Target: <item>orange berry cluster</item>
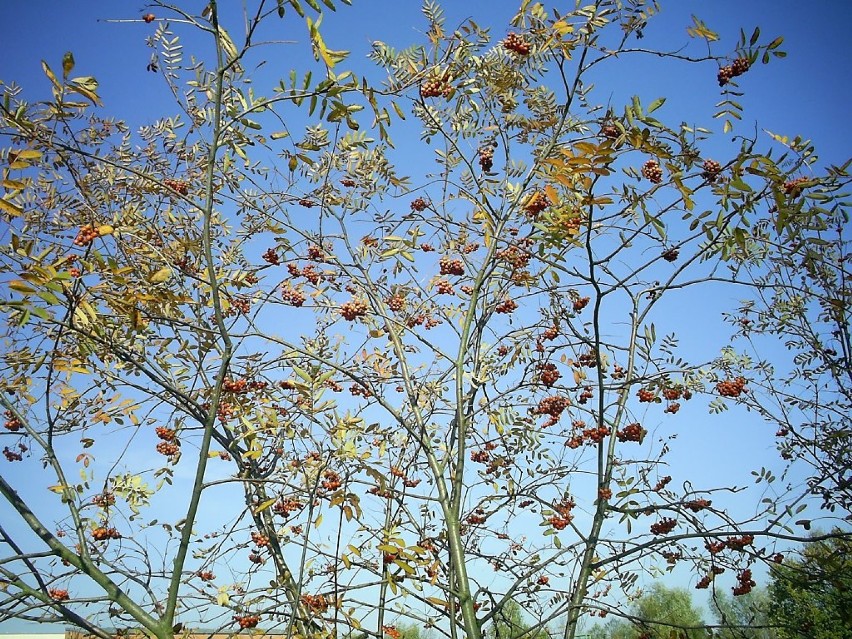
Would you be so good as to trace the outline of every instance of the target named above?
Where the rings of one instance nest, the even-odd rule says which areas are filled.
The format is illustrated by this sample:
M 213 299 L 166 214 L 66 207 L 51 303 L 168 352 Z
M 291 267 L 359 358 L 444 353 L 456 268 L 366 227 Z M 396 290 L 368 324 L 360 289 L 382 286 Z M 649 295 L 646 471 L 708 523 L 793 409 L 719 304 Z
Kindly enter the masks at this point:
M 311 208 L 317 205 L 317 203 L 312 200 L 305 198 L 303 198 L 298 200 L 298 204 L 303 207 L 307 208 Z
M 410 207 L 412 211 L 421 212 L 425 210 L 428 206 L 428 202 L 422 197 L 418 197 L 410 203 Z
M 727 380 L 717 383 L 716 388 L 719 394 L 725 397 L 738 398 L 743 392 L 747 392 L 745 386 L 746 380 L 742 377 L 738 377 L 732 380 Z
M 599 499 L 603 500 L 607 500 L 611 499 L 612 495 L 612 489 L 604 487 L 600 487 L 598 491 L 598 495 Z
M 531 47 L 529 43 L 520 36 L 514 33 L 509 33 L 505 40 L 503 42 L 503 47 L 509 51 L 524 56 L 528 55 L 530 53 Z
M 143 21 L 147 23 L 149 23 L 153 22 L 156 18 L 154 14 L 152 13 L 147 13 L 142 16 Z
M 731 549 L 741 551 L 753 543 L 754 539 L 753 535 L 744 535 L 739 537 L 728 537 L 725 541 L 726 546 Z
M 548 387 L 552 387 L 561 376 L 555 364 L 549 363 L 545 363 L 540 366 L 541 373 L 540 371 L 539 379 L 541 383 Z
M 280 265 L 280 258 L 275 249 L 273 248 L 269 248 L 262 254 L 262 259 L 270 264 L 275 265 Z
M 98 229 L 93 224 L 87 224 L 80 227 L 80 228 L 73 242 L 74 245 L 79 246 L 86 246 L 100 236 Z
M 559 327 L 555 325 L 546 329 L 542 334 L 541 338 L 546 341 L 550 341 L 555 339 L 559 334 Z
M 499 314 L 509 314 L 513 312 L 517 309 L 518 305 L 514 300 L 510 298 L 506 298 L 495 306 L 495 312 Z
M 171 442 L 161 441 L 156 446 L 156 451 L 161 454 L 165 456 L 170 457 L 177 454 L 180 450 L 178 442 Z
M 736 58 L 732 64 L 721 67 L 717 75 L 719 86 L 724 86 L 733 78 L 742 75 L 748 71 L 750 67 L 750 63 L 748 58 Z
M 557 503 L 553 504 L 554 515 L 550 516 L 547 521 L 557 530 L 562 530 L 569 525 L 573 518 L 572 510 L 576 504 L 571 498 L 564 498 Z
M 237 622 L 240 628 L 243 629 L 255 628 L 260 621 L 260 616 L 255 614 L 248 615 L 234 615 L 233 620 Z
M 69 593 L 67 589 L 53 588 L 48 588 L 48 595 L 55 601 L 61 602 L 69 600 Z
M 176 430 L 167 428 L 166 427 L 156 427 L 155 431 L 156 435 L 161 439 L 165 441 L 174 441 L 176 438 Z
M 340 313 L 346 321 L 353 321 L 359 317 L 364 317 L 367 313 L 368 307 L 367 302 L 361 299 L 354 299 L 343 304 L 340 309 Z
M 173 190 L 182 195 L 187 195 L 189 191 L 189 184 L 185 181 L 168 178 L 163 180 L 163 184 L 168 188 Z
M 340 180 L 341 185 L 345 187 L 355 187 L 357 184 L 355 180 L 351 178 L 344 178 Z
M 799 177 L 784 183 L 783 188 L 784 192 L 788 195 L 796 196 L 803 190 L 804 186 L 809 180 L 805 177 Z
M 295 498 L 289 497 L 278 501 L 271 507 L 276 514 L 286 515 L 300 510 L 305 506 Z
M 21 429 L 22 425 L 21 421 L 16 418 L 11 410 L 7 410 L 3 413 L 6 420 L 4 423 L 4 427 L 9 431 L 16 432 Z
M 712 502 L 706 499 L 701 498 L 694 500 L 688 501 L 684 503 L 685 508 L 690 510 L 695 513 L 696 513 L 711 506 Z
M 92 530 L 92 536 L 95 541 L 102 541 L 112 539 L 120 539 L 121 535 L 116 528 L 100 526 Z
M 462 260 L 457 258 L 453 259 L 447 256 L 444 256 L 439 259 L 440 275 L 454 275 L 459 276 L 464 275 L 464 264 Z
M 672 477 L 667 475 L 660 479 L 657 483 L 653 489 L 655 492 L 659 492 L 667 485 L 672 481 Z
M 394 626 L 388 625 L 382 625 L 382 631 L 392 639 L 399 639 L 402 635 L 400 631 Z
M 572 304 L 574 312 L 580 312 L 588 305 L 590 301 L 590 297 L 580 297 L 582 298 L 575 299 Z
M 197 576 L 203 581 L 211 581 L 215 579 L 215 574 L 211 571 L 198 571 Z
M 664 410 L 665 413 L 674 414 L 680 410 L 681 406 L 680 402 L 670 402 Z
M 323 594 L 317 595 L 303 594 L 300 599 L 302 603 L 314 613 L 322 614 L 328 610 L 329 604 L 328 600 Z
M 550 202 L 546 196 L 542 191 L 537 191 L 528 196 L 523 206 L 524 212 L 531 217 L 535 217 L 549 206 Z
M 677 523 L 675 519 L 664 517 L 650 526 L 650 530 L 652 534 L 659 535 L 666 534 L 672 531 L 676 527 Z
M 326 260 L 327 256 L 324 250 L 320 246 L 314 245 L 308 246 L 307 255 L 308 259 L 318 262 L 322 262 Z
M 739 596 L 747 594 L 756 586 L 756 582 L 752 578 L 752 573 L 750 569 L 745 569 L 737 575 L 738 585 L 732 588 L 733 594 L 735 596 Z
M 323 480 L 321 483 L 321 487 L 326 490 L 335 490 L 341 486 L 342 482 L 339 474 L 331 470 L 326 470 L 323 474 Z
M 268 536 L 262 534 L 256 531 L 251 531 L 251 538 L 254 544 L 260 548 L 268 546 L 270 541 Z
M 436 288 L 438 293 L 451 295 L 455 293 L 453 286 L 449 281 L 445 279 L 441 279 L 436 282 Z
M 708 541 L 705 542 L 705 547 L 711 555 L 715 555 L 723 551 L 726 547 L 726 543 L 723 541 L 716 541 L 714 542 Z
M 646 432 L 639 423 L 632 423 L 617 431 L 616 436 L 620 442 L 641 442 L 645 436 Z
M 567 398 L 559 396 L 550 396 L 540 400 L 538 406 L 533 410 L 533 414 L 538 415 L 548 415 L 550 419 L 541 426 L 545 428 L 556 423 L 564 411 L 568 407 L 569 403 Z
M 537 578 L 536 584 L 541 586 L 545 586 L 549 584 L 549 577 L 545 575 L 542 575 Z
M 478 151 L 478 162 L 482 169 L 487 172 L 491 170 L 493 166 L 494 146 L 493 144 L 488 144 L 480 147 Z
M 716 181 L 715 180 L 723 168 L 719 162 L 712 159 L 708 159 L 703 162 L 702 169 L 703 167 L 702 177 L 703 177 L 710 182 Z
M 301 307 L 306 300 L 306 296 L 302 290 L 297 288 L 293 288 L 289 283 L 285 283 L 281 289 L 282 300 L 286 303 L 295 307 Z
M 467 516 L 465 520 L 467 524 L 474 525 L 479 525 L 483 524 L 487 521 L 487 517 L 483 508 L 477 508 L 475 512 Z
M 453 88 L 447 79 L 443 77 L 434 77 L 423 82 L 420 87 L 420 93 L 423 98 L 440 97 L 449 98 L 452 94 Z
M 599 360 L 597 353 L 590 351 L 589 352 L 583 353 L 578 356 L 578 360 L 577 365 L 581 367 L 584 366 L 590 368 L 597 368 Z
M 587 443 L 600 443 L 607 436 L 611 433 L 610 427 L 600 426 L 591 428 L 585 429 L 582 434 Z
M 620 131 L 615 125 L 611 124 L 604 124 L 601 129 L 601 134 L 605 137 L 612 139 L 616 138 L 620 135 Z
M 663 173 L 659 163 L 653 159 L 649 159 L 643 164 L 641 173 L 644 177 L 654 184 L 658 184 L 662 181 Z
M 115 504 L 116 500 L 115 495 L 111 492 L 107 491 L 96 495 L 92 497 L 91 503 L 96 506 L 102 508 L 106 508 Z
M 402 296 L 397 294 L 390 297 L 386 301 L 386 302 L 390 310 L 394 312 L 398 312 L 403 310 L 405 305 L 405 300 Z
M 496 253 L 496 258 L 507 262 L 516 270 L 525 268 L 530 262 L 532 255 L 527 251 L 516 245 L 513 245 Z
M 239 314 L 248 314 L 251 308 L 251 301 L 245 297 L 238 297 L 230 300 L 230 306 L 226 311 L 225 315 L 230 317 Z
M 435 249 L 431 244 L 427 243 L 423 243 L 420 245 L 420 249 L 424 252 L 433 252 L 436 250 Z
M 640 402 L 644 402 L 646 403 L 655 401 L 656 397 L 657 397 L 654 391 L 650 389 L 642 388 L 637 393 L 638 398 Z

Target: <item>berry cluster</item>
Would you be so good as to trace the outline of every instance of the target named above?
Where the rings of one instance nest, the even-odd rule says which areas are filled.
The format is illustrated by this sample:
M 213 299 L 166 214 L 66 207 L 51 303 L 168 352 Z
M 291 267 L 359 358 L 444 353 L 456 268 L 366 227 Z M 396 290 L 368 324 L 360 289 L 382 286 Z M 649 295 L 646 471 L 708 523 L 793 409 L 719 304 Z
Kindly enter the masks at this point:
M 170 457 L 176 455 L 180 450 L 178 442 L 174 442 L 160 441 L 156 446 L 156 451 L 161 454 L 165 456 Z
M 598 491 L 598 498 L 602 500 L 607 500 L 611 499 L 612 495 L 612 489 L 604 487 L 600 487 Z
M 340 180 L 340 184 L 345 187 L 355 187 L 357 184 L 355 180 L 351 178 L 344 178 Z
M 425 210 L 428 206 L 428 202 L 422 197 L 418 197 L 410 203 L 410 207 L 412 211 L 421 212 Z
M 792 196 L 796 196 L 801 193 L 805 185 L 809 180 L 804 177 L 799 177 L 784 183 L 783 188 L 784 192 L 788 195 Z
M 553 504 L 554 515 L 550 516 L 547 521 L 557 530 L 562 530 L 568 526 L 573 519 L 572 509 L 576 506 L 575 502 L 569 498 L 563 498 L 560 502 Z
M 320 246 L 314 245 L 308 246 L 307 255 L 308 259 L 318 262 L 322 262 L 326 260 L 327 256 L 324 250 Z
M 260 620 L 260 616 L 255 614 L 248 615 L 234 615 L 233 619 L 238 624 L 241 629 L 255 628 L 258 624 Z
M 154 14 L 152 13 L 147 13 L 142 16 L 142 18 L 145 23 L 149 23 L 153 22 L 156 18 Z
M 68 273 L 70 276 L 75 278 L 81 276 L 82 272 L 79 268 L 75 267 L 73 267 L 68 270 Z
M 174 441 L 176 438 L 176 430 L 167 428 L 166 427 L 156 427 L 155 432 L 158 438 L 165 441 Z
M 541 383 L 548 387 L 552 387 L 561 376 L 555 364 L 549 363 L 545 363 L 539 367 L 541 371 L 539 377 Z
M 672 481 L 672 477 L 667 475 L 661 478 L 657 483 L 653 489 L 656 492 L 660 492 L 667 485 Z
M 470 455 L 471 461 L 478 463 L 486 463 L 490 460 L 490 455 L 488 451 L 484 450 L 473 450 Z
M 696 513 L 711 506 L 712 502 L 706 499 L 700 498 L 701 499 L 691 500 L 684 503 L 684 507 Z
M 116 500 L 115 496 L 111 491 L 106 491 L 92 497 L 91 503 L 96 506 L 102 508 L 106 508 L 115 504 Z
M 620 442 L 637 442 L 641 443 L 645 436 L 646 432 L 639 423 L 632 423 L 617 431 L 616 436 Z
M 270 264 L 275 265 L 280 265 L 280 258 L 275 249 L 270 247 L 263 254 L 261 258 Z
M 756 586 L 756 582 L 752 578 L 752 573 L 750 569 L 745 569 L 737 575 L 738 585 L 732 588 L 733 596 L 739 596 L 747 594 Z
M 611 124 L 606 124 L 602 126 L 600 133 L 605 137 L 611 139 L 615 139 L 620 135 L 620 131 L 615 125 Z
M 586 404 L 588 400 L 590 400 L 594 395 L 591 386 L 586 386 L 578 396 L 578 402 L 581 404 Z
M 91 224 L 86 224 L 80 228 L 73 242 L 74 246 L 86 246 L 100 236 L 98 228 Z
M 48 588 L 48 594 L 53 601 L 61 602 L 69 600 L 69 594 L 68 590 L 64 589 L 54 588 Z
M 302 290 L 298 288 L 293 288 L 289 283 L 285 283 L 281 289 L 282 300 L 286 303 L 295 307 L 301 307 L 306 300 L 306 296 Z
M 170 178 L 163 179 L 163 184 L 168 188 L 182 195 L 186 196 L 189 191 L 189 186 L 188 182 L 174 179 Z
M 340 313 L 345 320 L 349 321 L 353 321 L 359 317 L 364 317 L 367 313 L 368 307 L 367 302 L 361 299 L 354 299 L 343 304 L 340 309 Z
M 441 279 L 436 282 L 436 288 L 438 293 L 443 294 L 453 295 L 455 292 L 452 285 L 449 281 L 445 279 Z
M 251 308 L 251 300 L 245 297 L 238 297 L 230 300 L 230 305 L 224 314 L 230 317 L 239 314 L 245 315 L 249 313 Z
M 725 545 L 732 550 L 743 551 L 745 548 L 753 543 L 754 539 L 753 535 L 745 535 L 738 537 L 728 537 L 725 541 Z
M 543 340 L 550 341 L 555 339 L 559 334 L 559 326 L 555 325 L 548 328 L 543 332 L 541 337 Z
M 317 595 L 303 594 L 300 599 L 303 605 L 310 609 L 314 614 L 321 614 L 327 611 L 329 606 L 328 600 L 323 594 Z
M 251 537 L 252 541 L 256 546 L 260 548 L 267 547 L 270 542 L 269 537 L 260 533 L 256 531 L 251 531 Z
M 748 391 L 745 387 L 746 380 L 742 377 L 738 377 L 732 380 L 727 380 L 717 383 L 716 388 L 718 393 L 724 397 L 738 398 L 743 393 Z
M 704 161 L 702 166 L 703 170 L 702 175 L 708 182 L 713 182 L 717 177 L 723 168 L 720 163 L 712 159 L 708 159 Z
M 339 474 L 332 470 L 326 470 L 323 474 L 323 480 L 321 483 L 321 487 L 326 490 L 331 491 L 338 489 L 342 486 L 342 481 Z
M 663 173 L 659 163 L 654 159 L 649 159 L 643 164 L 641 172 L 644 177 L 654 184 L 658 184 L 662 181 Z
M 212 581 L 216 578 L 212 571 L 197 571 L 197 575 L 201 580 L 207 582 Z
M 452 95 L 453 89 L 451 85 L 447 79 L 443 77 L 434 77 L 423 82 L 420 87 L 420 93 L 423 98 L 440 97 L 448 98 Z
M 487 519 L 485 512 L 482 508 L 477 508 L 475 512 L 470 514 L 465 520 L 467 524 L 474 525 L 480 525 L 485 523 Z
M 669 262 L 673 262 L 676 261 L 679 255 L 679 250 L 675 248 L 669 248 L 664 250 L 661 255 L 663 259 Z
M 742 75 L 748 71 L 750 67 L 750 61 L 746 58 L 737 58 L 732 64 L 721 67 L 717 75 L 717 79 L 720 87 L 725 85 L 733 78 Z
M 583 353 L 578 356 L 578 360 L 577 365 L 581 367 L 595 368 L 598 366 L 599 360 L 597 353 L 591 351 Z
M 574 312 L 579 312 L 583 310 L 587 306 L 590 301 L 590 297 L 580 297 L 582 298 L 575 299 L 572 304 Z
M 659 535 L 666 534 L 672 531 L 676 527 L 677 523 L 675 519 L 664 517 L 650 526 L 650 530 L 652 534 Z
M 314 201 L 306 198 L 303 198 L 298 200 L 298 204 L 303 207 L 307 208 L 311 208 L 317 205 L 318 204 Z
M 305 506 L 295 498 L 289 497 L 280 500 L 274 504 L 272 508 L 275 513 L 286 516 L 293 512 L 297 512 Z
M 647 403 L 655 401 L 657 397 L 655 392 L 651 389 L 643 388 L 637 392 L 637 396 L 639 400 L 639 402 L 643 402 Z
M 4 426 L 8 431 L 16 432 L 21 429 L 22 425 L 21 421 L 16 418 L 11 410 L 4 411 L 4 416 L 7 420 L 4 422 Z
M 112 539 L 120 539 L 121 535 L 116 528 L 100 526 L 92 529 L 92 536 L 95 541 L 102 541 Z
M 549 206 L 550 202 L 546 196 L 542 191 L 535 191 L 527 197 L 523 207 L 524 212 L 531 217 L 535 217 Z
M 460 259 L 453 259 L 446 256 L 444 256 L 439 259 L 440 275 L 454 275 L 459 276 L 464 275 L 464 262 Z
M 387 299 L 386 302 L 390 310 L 394 312 L 399 312 L 403 310 L 405 306 L 405 299 L 401 295 L 395 294 Z
M 514 33 L 509 33 L 505 40 L 503 42 L 503 47 L 509 51 L 524 56 L 528 55 L 530 53 L 531 47 L 529 43 L 520 36 Z
M 494 144 L 488 144 L 480 147 L 478 151 L 478 161 L 483 171 L 487 172 L 491 170 L 493 166 Z
M 533 411 L 534 415 L 546 415 L 550 418 L 541 426 L 545 428 L 557 423 L 562 414 L 569 404 L 568 398 L 554 395 L 542 399 Z
M 514 300 L 510 298 L 506 298 L 495 306 L 495 312 L 499 314 L 509 314 L 513 312 L 517 309 L 518 305 Z
M 549 584 L 549 577 L 544 575 L 537 577 L 536 585 L 545 586 Z
M 582 434 L 587 443 L 592 444 L 600 443 L 606 437 L 611 433 L 610 427 L 600 426 L 591 428 L 585 429 Z
M 402 634 L 395 626 L 387 625 L 382 625 L 382 631 L 388 636 L 392 639 L 401 639 Z
M 721 552 L 726 548 L 726 543 L 723 541 L 719 541 L 715 542 L 705 541 L 705 547 L 711 555 L 715 555 Z
M 23 457 L 21 453 L 10 449 L 8 447 L 4 447 L 3 454 L 7 461 L 11 462 L 18 461 L 22 461 Z

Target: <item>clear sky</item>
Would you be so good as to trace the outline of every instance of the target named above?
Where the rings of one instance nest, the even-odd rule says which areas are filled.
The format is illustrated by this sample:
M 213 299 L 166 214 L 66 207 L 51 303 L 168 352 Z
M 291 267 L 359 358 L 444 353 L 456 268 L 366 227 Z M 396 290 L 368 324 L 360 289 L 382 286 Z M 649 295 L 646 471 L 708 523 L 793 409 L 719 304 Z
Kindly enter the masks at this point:
M 687 31 L 693 12 L 721 34 L 729 49 L 735 44 L 740 26 L 748 33 L 758 24 L 767 39 L 782 34 L 788 57 L 754 69 L 743 80 L 745 120 L 740 126 L 751 131 L 759 118 L 758 127 L 791 137 L 801 135 L 814 141 L 824 162 L 841 163 L 849 156 L 850 129 L 849 106 L 852 102 L 848 62 L 852 51 L 848 30 L 852 23 L 852 2 L 837 0 L 810 3 L 790 0 L 716 0 L 661 0 L 663 14 L 650 22 L 644 41 L 649 48 L 677 49 L 688 41 Z M 39 62 L 44 59 L 57 71 L 64 53 L 72 50 L 76 59 L 75 75 L 90 75 L 98 78 L 104 111 L 137 126 L 173 112 L 173 104 L 159 74 L 146 71 L 151 53 L 144 40 L 153 27 L 138 20 L 144 10 L 141 4 L 108 0 L 77 0 L 70 2 L 0 0 L 1 81 L 22 85 L 24 94 L 34 100 L 50 91 Z M 330 48 L 352 49 L 352 60 L 363 59 L 375 39 L 400 48 L 419 41 L 424 24 L 418 0 L 353 0 L 353 5 L 325 18 L 323 35 Z M 599 96 L 613 95 L 613 102 L 622 103 L 626 96 L 638 94 L 648 101 L 662 95 L 668 96 L 667 111 L 680 114 L 688 122 L 711 125 L 714 84 L 695 74 L 702 73 L 715 77 L 716 67 L 711 63 L 669 75 L 651 74 L 642 60 L 625 58 L 617 76 L 605 78 L 598 87 Z M 744 436 L 737 425 L 745 416 L 733 410 L 721 424 L 706 421 L 706 408 L 697 406 L 683 409 L 702 426 L 682 433 L 679 443 L 694 454 L 677 458 L 683 469 L 690 469 L 697 484 L 703 471 L 710 477 L 726 465 L 746 470 L 733 482 L 749 482 L 747 470 L 754 467 L 752 460 L 776 455 L 766 431 Z M 507 21 L 517 8 L 516 0 L 446 1 L 451 23 L 471 16 L 480 25 L 492 25 L 497 34 L 505 33 Z M 294 19 L 282 23 L 280 34 L 266 34 L 271 38 L 302 40 L 306 37 L 303 21 Z M 270 79 L 300 65 L 297 60 L 270 60 L 258 74 Z M 195 1 L 180 3 L 195 10 L 205 3 Z M 0 625 L 0 631 L 19 627 L 12 622 Z M 738 445 L 725 444 L 736 436 Z M 673 307 L 671 313 L 685 312 Z M 274 48 L 277 57 L 283 49 Z

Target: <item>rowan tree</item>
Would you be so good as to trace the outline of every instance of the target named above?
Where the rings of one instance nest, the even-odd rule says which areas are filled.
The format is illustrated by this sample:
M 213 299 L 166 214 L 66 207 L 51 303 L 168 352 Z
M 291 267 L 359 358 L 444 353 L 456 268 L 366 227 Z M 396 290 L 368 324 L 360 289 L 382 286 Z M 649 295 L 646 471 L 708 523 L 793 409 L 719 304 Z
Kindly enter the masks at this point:
M 771 140 L 739 132 L 730 145 L 715 139 L 710 126 L 729 133 L 740 112 L 737 83 L 781 54 L 782 38 L 764 39 L 758 29 L 729 44 L 696 18 L 685 50 L 647 50 L 640 39 L 658 10 L 654 2 L 601 0 L 568 12 L 525 0 L 509 25 L 449 24 L 437 3 L 424 3 L 424 41 L 401 50 L 374 41 L 368 71 L 323 38 L 319 19 L 340 4 L 329 0 L 246 1 L 242 16 L 212 0 L 199 15 L 160 1 L 141 17 L 155 52 L 147 69 L 161 74 L 177 110 L 136 131 L 106 114 L 95 78 L 75 75 L 73 56 L 43 67 L 51 96 L 34 102 L 14 84 L 3 84 L 3 214 L 9 223 L 2 249 L 4 463 L 0 491 L 16 516 L 0 523 L 3 548 L 0 617 L 69 622 L 105 639 L 119 629 L 166 639 L 194 626 L 225 631 L 276 630 L 292 636 L 399 636 L 402 624 L 421 625 L 440 635 L 478 639 L 519 604 L 528 615 L 519 634 L 532 637 L 560 624 L 573 639 L 580 619 L 618 611 L 649 569 L 683 567 L 705 588 L 727 567 L 737 595 L 753 587 L 752 565 L 775 556 L 775 540 L 794 539 L 792 506 L 807 502 L 808 489 L 744 512 L 732 507 L 738 491 L 723 477 L 706 487 L 666 473 L 686 403 L 747 401 L 751 382 L 745 363 L 724 351 L 726 336 L 697 351 L 680 347 L 675 331 L 689 329 L 670 304 L 692 291 L 739 284 L 735 261 L 773 218 L 779 234 L 793 227 L 772 217 L 821 180 L 773 158 Z M 706 75 L 709 105 L 721 101 L 718 121 L 689 126 L 655 94 L 607 104 L 592 88 L 625 55 L 644 56 Z M 315 63 L 278 72 L 281 78 L 261 87 L 260 70 L 276 58 L 274 42 L 306 27 Z M 709 294 L 701 313 L 721 315 L 725 302 Z M 421 137 L 396 150 L 393 142 L 414 126 Z M 835 166 L 825 179 L 847 179 Z

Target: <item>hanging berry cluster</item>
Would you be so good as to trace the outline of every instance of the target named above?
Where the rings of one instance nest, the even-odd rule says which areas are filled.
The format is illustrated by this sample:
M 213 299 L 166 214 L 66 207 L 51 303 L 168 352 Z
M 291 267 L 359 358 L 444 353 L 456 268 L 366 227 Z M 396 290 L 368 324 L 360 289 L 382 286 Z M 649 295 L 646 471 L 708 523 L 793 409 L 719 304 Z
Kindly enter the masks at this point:
M 796 196 L 800 194 L 806 184 L 809 180 L 805 177 L 799 177 L 792 180 L 785 182 L 783 186 L 783 189 L 786 194 L 792 196 Z
M 444 76 L 436 76 L 423 82 L 420 87 L 420 93 L 423 98 L 441 97 L 448 98 L 452 95 L 453 89 L 448 79 Z
M 741 57 L 736 59 L 732 64 L 721 67 L 717 75 L 717 79 L 720 87 L 726 85 L 733 78 L 742 75 L 748 71 L 750 67 L 750 61 L 746 58 Z
M 503 42 L 503 47 L 507 50 L 518 55 L 525 56 L 529 54 L 531 50 L 530 44 L 522 37 L 515 33 L 509 33 Z
M 654 184 L 658 184 L 662 181 L 663 173 L 659 163 L 654 159 L 649 159 L 642 165 L 642 175 L 652 183 Z
M 188 182 L 182 180 L 178 180 L 170 178 L 163 179 L 163 184 L 168 188 L 182 195 L 186 196 L 189 191 L 189 186 Z
M 650 530 L 653 535 L 661 535 L 669 533 L 676 527 L 677 523 L 675 519 L 664 517 L 650 526 Z
M 717 391 L 721 396 L 735 398 L 739 397 L 743 393 L 748 391 L 745 387 L 746 381 L 743 377 L 738 377 L 732 380 L 728 380 L 720 381 L 716 386 Z
M 280 258 L 275 249 L 271 247 L 265 251 L 262 256 L 262 259 L 270 264 L 275 265 L 280 265 Z
M 283 302 L 295 307 L 301 307 L 306 300 L 306 295 L 301 289 L 292 287 L 289 282 L 286 283 L 281 286 L 281 294 Z
M 4 427 L 8 430 L 12 432 L 16 432 L 20 430 L 22 426 L 22 422 L 16 418 L 11 410 L 7 410 L 3 413 L 6 420 L 4 423 Z
M 91 224 L 81 226 L 73 242 L 74 245 L 79 246 L 86 246 L 100 236 L 100 233 L 98 228 Z
M 161 440 L 156 446 L 157 453 L 170 457 L 176 455 L 179 451 L 180 442 L 177 439 L 175 430 L 163 427 L 156 427 L 155 432 Z
M 539 382 L 548 387 L 552 387 L 561 376 L 555 364 L 551 363 L 547 363 L 540 365 Z
M 531 217 L 534 218 L 548 207 L 550 203 L 544 192 L 540 191 L 536 191 L 529 195 L 524 203 L 523 208 L 524 212 Z
M 120 539 L 121 535 L 116 528 L 100 526 L 92 529 L 92 538 L 96 541 L 103 541 L 113 539 Z
M 636 442 L 641 443 L 647 431 L 645 431 L 639 423 L 632 423 L 617 431 L 616 436 L 620 442 Z
M 495 306 L 495 312 L 499 314 L 510 314 L 516 310 L 518 306 L 517 302 L 510 298 L 506 298 Z
M 291 513 L 300 511 L 304 506 L 300 501 L 291 497 L 280 499 L 272 507 L 274 513 L 285 516 Z
M 428 206 L 428 202 L 422 197 L 418 197 L 410 203 L 410 207 L 412 211 L 421 212 L 425 210 Z
M 490 143 L 480 147 L 478 151 L 478 161 L 483 171 L 487 172 L 491 170 L 493 166 L 494 147 L 496 146 L 496 143 Z
M 48 588 L 48 594 L 52 600 L 59 602 L 67 601 L 70 599 L 68 590 L 64 589 L 56 588 Z
M 718 176 L 722 169 L 722 167 L 720 163 L 712 159 L 707 159 L 703 162 L 702 169 L 702 177 L 709 182 L 714 182 Z
M 320 595 L 303 594 L 300 599 L 301 603 L 309 609 L 315 614 L 321 614 L 326 612 L 329 607 L 329 602 L 325 595 L 319 594 Z
M 569 498 L 565 498 L 553 505 L 554 514 L 549 517 L 547 521 L 555 530 L 562 530 L 568 526 L 573 519 L 572 509 L 576 506 L 575 502 Z
M 745 569 L 737 575 L 738 585 L 732 588 L 733 594 L 735 596 L 739 596 L 747 594 L 756 586 L 756 582 L 752 578 L 752 573 L 750 569 Z
M 546 415 L 550 418 L 542 425 L 542 428 L 546 428 L 557 423 L 562 414 L 569 404 L 569 400 L 564 397 L 554 395 L 542 399 L 533 411 L 533 415 Z
M 405 306 L 405 298 L 400 295 L 396 294 L 387 299 L 386 302 L 390 310 L 394 312 L 399 312 L 403 310 Z
M 241 629 L 247 629 L 256 627 L 260 621 L 260 616 L 255 614 L 251 614 L 247 615 L 234 615 L 233 620 L 238 624 Z
M 442 275 L 452 275 L 459 276 L 464 275 L 464 264 L 462 260 L 457 258 L 453 259 L 447 256 L 442 256 L 439 261 L 440 273 Z
M 340 313 L 345 320 L 352 321 L 367 314 L 368 306 L 367 302 L 362 299 L 353 299 L 343 304 L 340 308 Z

